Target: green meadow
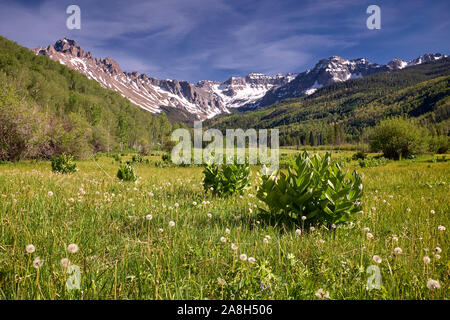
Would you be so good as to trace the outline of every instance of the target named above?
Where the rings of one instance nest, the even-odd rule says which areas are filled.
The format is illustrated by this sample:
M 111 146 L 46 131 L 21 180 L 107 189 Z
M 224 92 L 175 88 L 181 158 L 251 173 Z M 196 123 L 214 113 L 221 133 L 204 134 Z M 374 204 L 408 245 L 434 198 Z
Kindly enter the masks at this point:
M 261 204 L 255 196 L 258 183 L 257 167 L 252 167 L 251 186 L 242 197 L 238 195 L 223 199 L 202 190 L 202 167 L 161 166 L 161 156 L 147 157 L 150 161 L 135 164 L 134 169 L 139 177 L 136 182 L 121 182 L 116 176 L 119 164 L 113 157 L 102 155 L 90 160 L 77 161 L 78 172 L 71 174 L 52 173 L 49 161 L 6 163 L 0 165 L 0 299 L 448 299 L 450 264 L 448 257 L 450 217 L 449 202 L 450 164 L 444 156 L 423 156 L 412 160 L 392 161 L 370 168 L 362 168 L 351 158 L 353 151 L 332 151 L 332 157 L 341 159 L 347 170 L 356 170 L 363 175 L 363 211 L 354 221 L 331 230 L 323 227 L 277 221 L 260 214 L 258 208 Z M 281 164 L 291 155 L 299 151 L 282 151 Z M 79 289 L 67 285 L 75 276 L 79 279 Z M 379 287 L 368 286 L 375 278 L 379 280 Z

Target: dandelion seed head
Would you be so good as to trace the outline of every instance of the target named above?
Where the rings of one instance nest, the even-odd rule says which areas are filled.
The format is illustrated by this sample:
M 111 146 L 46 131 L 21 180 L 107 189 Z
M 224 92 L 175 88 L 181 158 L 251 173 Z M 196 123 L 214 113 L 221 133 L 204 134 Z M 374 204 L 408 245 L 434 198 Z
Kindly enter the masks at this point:
M 247 260 L 247 255 L 245 254 L 241 254 L 240 256 L 240 260 L 245 261 Z
M 427 282 L 427 288 L 431 290 L 440 289 L 441 287 L 438 281 L 433 279 L 429 279 Z
M 62 258 L 60 262 L 63 267 L 66 268 L 68 267 L 70 263 L 69 259 L 65 258 Z
M 315 294 L 316 296 L 317 297 L 321 299 L 328 299 L 329 297 L 329 292 L 326 291 L 321 288 L 320 289 L 319 288 Z
M 380 256 L 376 255 L 375 254 L 372 258 L 374 262 L 376 262 L 378 264 L 382 262 L 382 258 Z
M 42 266 L 44 262 L 40 257 L 36 257 L 33 261 L 32 264 L 34 268 L 39 269 L 41 266 L 42 268 Z
M 69 244 L 68 248 L 67 246 L 67 251 L 70 253 L 76 253 L 79 249 L 78 245 L 73 243 L 71 244 Z
M 423 258 L 423 262 L 426 264 L 428 264 L 432 261 L 431 260 L 428 256 L 424 256 Z
M 26 252 L 31 254 L 32 253 L 36 252 L 35 251 L 35 246 L 32 244 L 30 244 L 26 246 Z

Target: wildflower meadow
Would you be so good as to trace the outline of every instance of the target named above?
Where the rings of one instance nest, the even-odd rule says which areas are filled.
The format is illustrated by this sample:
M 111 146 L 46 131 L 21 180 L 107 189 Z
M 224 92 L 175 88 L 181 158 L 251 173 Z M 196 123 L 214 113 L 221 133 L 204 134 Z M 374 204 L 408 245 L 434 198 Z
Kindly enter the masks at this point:
M 133 179 L 124 180 L 117 178 L 118 156 L 97 155 L 95 159 L 76 161 L 77 170 L 64 174 L 53 171 L 49 161 L 6 163 L 0 165 L 0 299 L 338 299 L 448 299 L 450 263 L 448 259 L 449 196 L 450 168 L 448 161 L 435 161 L 429 156 L 387 163 L 372 167 L 361 167 L 357 160 L 351 160 L 351 152 L 331 151 L 331 158 L 342 161 L 344 170 L 355 170 L 361 178 L 363 187 L 362 208 L 351 221 L 329 225 L 312 223 L 306 216 L 294 220 L 277 218 L 264 213 L 268 206 L 257 197 L 260 184 L 259 167 L 251 166 L 249 184 L 243 192 L 221 197 L 203 186 L 203 166 L 164 165 L 160 155 L 149 156 L 133 165 Z M 131 155 L 123 155 L 120 160 L 131 160 Z M 297 152 L 292 150 L 282 156 L 289 157 Z

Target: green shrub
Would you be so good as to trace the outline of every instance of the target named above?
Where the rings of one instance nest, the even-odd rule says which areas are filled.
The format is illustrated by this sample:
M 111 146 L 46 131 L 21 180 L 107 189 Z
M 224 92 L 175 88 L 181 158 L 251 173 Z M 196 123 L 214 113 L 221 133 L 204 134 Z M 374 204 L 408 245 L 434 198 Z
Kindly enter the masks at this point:
M 170 154 L 168 154 L 164 153 L 162 156 L 162 160 L 166 162 L 170 161 Z
M 242 194 L 249 184 L 250 170 L 250 166 L 247 164 L 232 164 L 224 164 L 219 167 L 217 164 L 210 164 L 206 166 L 203 172 L 204 176 L 203 184 L 205 191 L 211 190 L 214 195 L 226 197 L 236 193 L 238 194 Z
M 361 160 L 359 159 L 364 160 L 367 156 L 367 155 L 364 151 L 360 150 L 358 151 L 352 156 L 352 160 Z
M 289 217 L 300 223 L 301 216 L 306 216 L 308 223 L 331 225 L 352 220 L 354 215 L 362 210 L 361 198 L 363 193 L 361 177 L 354 170 L 353 173 L 343 172 L 339 164 L 331 160 L 331 156 L 328 152 L 322 159 L 318 154 L 311 157 L 306 151 L 299 155 L 292 162 L 287 174 L 279 171 L 269 176 L 262 175 L 262 181 L 257 192 L 257 197 L 267 205 L 269 211 L 259 208 L 262 212 L 271 215 Z
M 135 181 L 137 180 L 137 176 L 134 171 L 134 168 L 129 164 L 121 164 L 118 171 L 117 176 L 120 179 L 126 181 Z
M 62 154 L 57 157 L 52 159 L 51 162 L 51 167 L 53 172 L 66 173 L 72 173 L 77 171 L 76 164 L 74 161 L 72 156 L 70 155 L 69 155 Z
M 142 155 L 136 154 L 132 156 L 132 163 L 143 163 L 145 161 L 144 157 L 140 156 Z
M 382 151 L 385 157 L 391 159 L 396 159 L 407 158 L 411 155 L 415 155 L 423 153 L 426 148 L 427 134 L 425 130 L 418 126 L 411 120 L 400 118 L 391 118 L 380 122 L 372 131 L 370 145 L 373 151 Z
M 362 160 L 363 159 L 358 160 L 359 164 L 361 168 L 370 168 L 385 165 L 388 163 L 388 159 L 387 159 L 383 157 L 378 157 L 380 158 L 369 158 Z
M 450 147 L 450 138 L 447 136 L 435 136 L 430 138 L 429 147 L 430 151 L 434 153 L 441 154 L 447 153 Z

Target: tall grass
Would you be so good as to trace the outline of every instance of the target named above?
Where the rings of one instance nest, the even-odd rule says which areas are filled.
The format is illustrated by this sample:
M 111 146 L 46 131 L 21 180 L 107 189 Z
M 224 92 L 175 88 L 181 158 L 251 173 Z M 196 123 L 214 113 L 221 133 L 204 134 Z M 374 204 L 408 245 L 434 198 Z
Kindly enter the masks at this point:
M 0 299 L 318 299 L 316 293 L 320 288 L 328 292 L 331 299 L 448 299 L 448 276 L 450 267 L 447 254 L 449 241 L 448 230 L 440 231 L 439 226 L 449 227 L 449 187 L 450 167 L 448 162 L 429 163 L 428 159 L 390 163 L 382 167 L 360 169 L 355 161 L 350 164 L 363 174 L 365 193 L 363 200 L 364 211 L 354 223 L 339 228 L 335 231 L 318 228 L 312 231 L 304 226 L 272 221 L 258 214 L 256 192 L 253 188 L 243 195 L 224 199 L 216 198 L 202 189 L 202 167 L 181 167 L 157 168 L 144 164 L 134 165 L 139 177 L 136 183 L 121 182 L 116 178 L 117 164 L 112 158 L 100 157 L 97 162 L 83 161 L 77 163 L 79 171 L 71 176 L 52 173 L 49 162 L 8 164 L 0 165 Z M 81 290 L 68 290 L 66 283 L 69 275 L 61 264 L 63 257 L 81 269 Z M 381 270 L 382 284 L 381 289 L 366 290 L 369 265 L 377 265 Z M 429 279 L 437 280 L 442 288 L 433 290 L 426 287 Z M 69 253 L 67 248 L 72 242 L 80 246 L 77 253 Z M 34 268 L 32 264 L 38 255 L 44 262 L 40 268 Z M 35 245 L 36 251 L 28 254 L 24 247 L 30 244 Z M 373 259 L 375 254 L 383 260 L 378 265 Z M 396 247 L 403 249 L 401 254 L 393 254 Z M 430 262 L 424 264 L 424 256 L 429 256 Z M 252 186 L 258 184 L 253 173 Z M 246 254 L 247 260 L 241 260 L 241 254 Z M 248 257 L 254 257 L 255 263 L 249 262 Z M 230 248 L 233 242 L 237 250 Z

